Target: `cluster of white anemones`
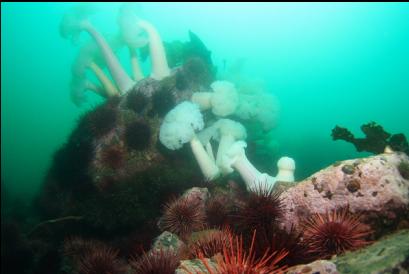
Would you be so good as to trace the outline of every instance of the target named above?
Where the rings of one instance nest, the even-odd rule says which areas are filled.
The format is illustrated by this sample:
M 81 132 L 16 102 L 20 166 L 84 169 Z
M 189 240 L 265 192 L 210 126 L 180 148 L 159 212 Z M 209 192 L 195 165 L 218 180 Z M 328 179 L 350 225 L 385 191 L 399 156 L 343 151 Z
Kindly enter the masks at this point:
M 160 129 L 160 140 L 163 145 L 172 150 L 181 148 L 184 143 L 190 143 L 194 155 L 199 165 L 204 176 L 208 181 L 216 178 L 221 175 L 226 175 L 237 170 L 246 184 L 248 189 L 255 189 L 261 187 L 271 189 L 277 181 L 294 182 L 295 161 L 288 157 L 280 158 L 277 165 L 279 171 L 275 177 L 259 172 L 251 163 L 247 158 L 245 153 L 247 133 L 245 127 L 239 122 L 222 117 L 233 115 L 237 115 L 237 110 L 240 103 L 239 97 L 234 85 L 230 82 L 224 81 L 216 81 L 211 86 L 213 92 L 197 92 L 192 95 L 191 102 L 185 101 L 179 104 L 166 115 Z M 211 110 L 219 119 L 205 129 L 201 110 Z M 215 157 L 210 142 L 211 139 L 220 142 Z

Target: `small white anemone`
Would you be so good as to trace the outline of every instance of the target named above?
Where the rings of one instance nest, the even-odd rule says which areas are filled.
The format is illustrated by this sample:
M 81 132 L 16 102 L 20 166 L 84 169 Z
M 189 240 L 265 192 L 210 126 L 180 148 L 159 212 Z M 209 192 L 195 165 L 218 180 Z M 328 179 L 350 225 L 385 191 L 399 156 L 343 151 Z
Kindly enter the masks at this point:
M 296 167 L 294 159 L 285 156 L 280 158 L 277 163 L 278 171 L 276 178 L 277 181 L 288 182 L 294 182 L 294 172 Z

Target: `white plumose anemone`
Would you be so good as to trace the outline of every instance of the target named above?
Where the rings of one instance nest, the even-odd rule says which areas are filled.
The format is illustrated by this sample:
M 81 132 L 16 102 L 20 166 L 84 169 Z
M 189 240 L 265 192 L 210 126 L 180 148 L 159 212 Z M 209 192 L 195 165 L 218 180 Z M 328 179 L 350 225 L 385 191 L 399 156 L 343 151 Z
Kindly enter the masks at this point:
M 212 92 L 197 92 L 192 94 L 191 101 L 199 105 L 202 110 L 212 109 L 213 113 L 218 116 L 223 117 L 233 114 L 236 110 L 239 103 L 239 99 L 237 91 L 233 83 L 226 81 L 216 81 L 211 84 Z
M 160 128 L 159 139 L 162 144 L 169 149 L 173 150 L 180 149 L 184 144 L 189 142 L 193 153 L 203 174 L 207 180 L 211 180 L 215 178 L 219 175 L 219 170 L 214 161 L 205 149 L 197 137 L 195 132 L 203 129 L 204 125 L 203 118 L 198 106 L 190 102 L 185 101 L 179 104 L 166 115 Z

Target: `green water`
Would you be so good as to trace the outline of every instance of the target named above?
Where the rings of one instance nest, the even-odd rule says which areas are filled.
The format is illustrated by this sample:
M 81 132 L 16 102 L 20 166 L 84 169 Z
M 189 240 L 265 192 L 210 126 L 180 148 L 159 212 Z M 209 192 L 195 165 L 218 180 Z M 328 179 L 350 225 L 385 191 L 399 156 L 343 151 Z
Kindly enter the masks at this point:
M 250 78 L 264 80 L 265 88 L 279 98 L 281 109 L 277 127 L 271 133 L 272 138 L 279 143 L 273 163 L 282 155 L 292 156 L 297 162 L 296 178 L 301 179 L 337 160 L 370 155 L 363 153 L 357 153 L 351 144 L 332 141 L 330 135 L 332 128 L 337 124 L 350 128 L 355 134 L 360 134 L 359 125 L 374 120 L 391 133 L 403 133 L 409 137 L 409 3 L 279 4 L 236 4 L 142 3 L 141 7 L 145 17 L 155 25 L 165 41 L 188 40 L 188 29 L 197 33 L 212 52 L 213 60 L 221 72 L 224 64 L 231 65 L 238 59 L 245 60 L 243 74 Z M 88 104 L 78 109 L 69 99 L 69 86 L 71 66 L 78 48 L 59 36 L 58 25 L 65 11 L 74 4 L 68 3 L 2 3 L 1 9 L 1 179 L 8 191 L 20 197 L 31 198 L 38 190 L 51 162 L 53 154 L 66 140 L 80 114 L 99 102 L 99 98 L 91 97 Z M 100 4 L 100 10 L 93 18 L 94 25 L 104 33 L 113 33 L 117 30 L 116 15 L 120 3 L 110 4 Z

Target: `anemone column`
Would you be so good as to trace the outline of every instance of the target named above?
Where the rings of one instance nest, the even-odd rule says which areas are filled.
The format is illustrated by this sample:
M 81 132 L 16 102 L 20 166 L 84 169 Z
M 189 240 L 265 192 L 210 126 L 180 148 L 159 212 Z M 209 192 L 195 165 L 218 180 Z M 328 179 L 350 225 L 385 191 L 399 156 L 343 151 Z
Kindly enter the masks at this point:
M 127 74 L 119 62 L 117 58 L 103 36 L 87 21 L 83 21 L 81 25 L 83 29 L 87 31 L 95 40 L 100 49 L 101 50 L 111 74 L 119 88 L 122 93 L 129 91 L 133 87 L 135 83 Z

